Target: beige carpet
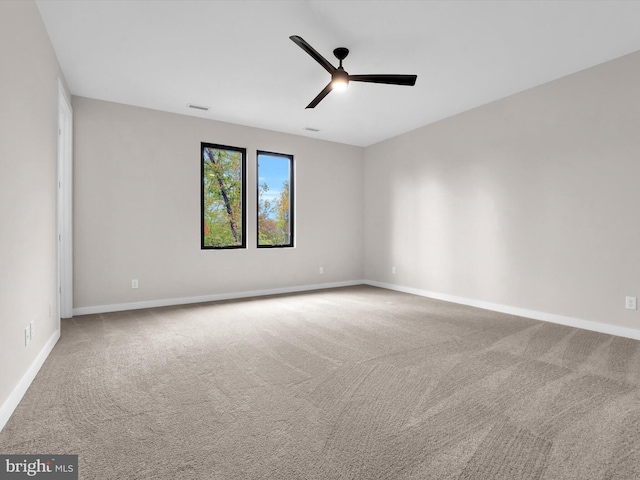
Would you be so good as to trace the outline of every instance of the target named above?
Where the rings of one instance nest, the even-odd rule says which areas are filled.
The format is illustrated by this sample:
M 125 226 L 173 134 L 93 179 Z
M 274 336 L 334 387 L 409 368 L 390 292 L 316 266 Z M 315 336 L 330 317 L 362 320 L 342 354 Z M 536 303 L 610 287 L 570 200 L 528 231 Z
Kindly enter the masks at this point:
M 494 480 L 547 479 L 640 479 L 640 351 L 639 342 L 364 286 L 292 295 L 81 317 L 63 322 L 62 337 L 0 437 L 0 454 L 79 454 L 80 479 L 483 479 Z

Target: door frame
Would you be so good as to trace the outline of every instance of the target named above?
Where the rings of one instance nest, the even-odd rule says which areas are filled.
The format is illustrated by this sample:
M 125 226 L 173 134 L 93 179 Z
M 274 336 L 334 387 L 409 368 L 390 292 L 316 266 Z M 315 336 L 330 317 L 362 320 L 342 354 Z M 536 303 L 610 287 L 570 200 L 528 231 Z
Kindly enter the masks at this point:
M 58 77 L 58 135 L 56 197 L 57 202 L 56 231 L 57 259 L 57 308 L 58 330 L 60 318 L 69 318 L 73 316 L 73 208 L 72 200 L 73 184 L 73 112 L 70 100 L 63 85 L 62 80 Z

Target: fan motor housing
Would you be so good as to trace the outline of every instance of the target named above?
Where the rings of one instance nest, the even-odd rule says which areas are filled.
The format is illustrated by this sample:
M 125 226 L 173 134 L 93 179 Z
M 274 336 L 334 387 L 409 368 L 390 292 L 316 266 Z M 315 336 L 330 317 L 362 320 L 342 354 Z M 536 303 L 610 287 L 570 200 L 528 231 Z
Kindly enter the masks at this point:
M 347 72 L 341 67 L 339 67 L 332 75 L 332 81 L 335 82 L 341 82 L 347 84 L 348 84 L 349 80 L 349 76 Z

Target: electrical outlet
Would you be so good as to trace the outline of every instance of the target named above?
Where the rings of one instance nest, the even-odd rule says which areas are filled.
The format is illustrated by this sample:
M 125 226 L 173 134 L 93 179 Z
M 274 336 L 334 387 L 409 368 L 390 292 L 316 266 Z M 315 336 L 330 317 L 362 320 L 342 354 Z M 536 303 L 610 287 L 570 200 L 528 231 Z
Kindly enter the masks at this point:
M 30 328 L 26 326 L 24 334 L 25 342 L 25 346 L 29 346 L 28 345 L 30 341 Z
M 324 274 L 324 269 L 323 267 L 319 267 L 319 274 L 322 275 Z
M 637 308 L 637 298 L 635 297 L 627 296 L 625 300 L 625 305 L 626 309 L 632 310 L 636 310 Z
M 139 279 L 132 279 L 131 282 L 131 288 L 133 289 L 137 289 L 139 285 L 138 280 Z
M 396 268 L 395 266 L 391 268 L 391 272 L 392 274 L 396 274 Z

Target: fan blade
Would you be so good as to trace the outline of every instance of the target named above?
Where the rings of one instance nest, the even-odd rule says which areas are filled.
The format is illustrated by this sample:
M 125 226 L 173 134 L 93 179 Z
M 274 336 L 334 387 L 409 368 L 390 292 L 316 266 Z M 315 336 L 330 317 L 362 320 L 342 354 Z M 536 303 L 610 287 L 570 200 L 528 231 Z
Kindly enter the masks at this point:
M 417 79 L 417 75 L 395 75 L 349 75 L 349 80 L 352 81 L 389 84 L 410 86 L 414 86 Z
M 315 106 L 332 90 L 331 81 L 312 101 L 306 108 L 315 108 Z
M 321 65 L 332 75 L 336 69 L 332 64 L 321 55 L 302 38 L 299 36 L 295 35 L 290 37 L 290 39 L 299 46 L 313 58 Z

